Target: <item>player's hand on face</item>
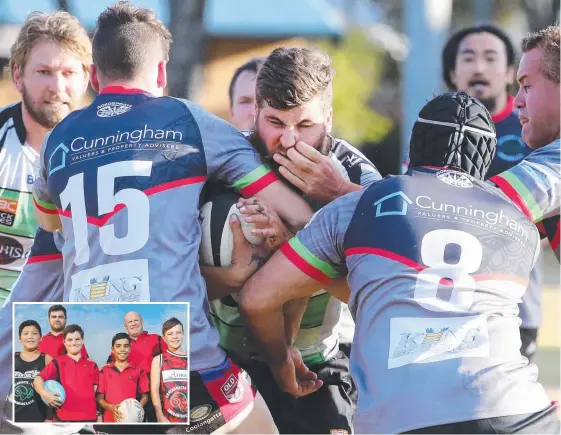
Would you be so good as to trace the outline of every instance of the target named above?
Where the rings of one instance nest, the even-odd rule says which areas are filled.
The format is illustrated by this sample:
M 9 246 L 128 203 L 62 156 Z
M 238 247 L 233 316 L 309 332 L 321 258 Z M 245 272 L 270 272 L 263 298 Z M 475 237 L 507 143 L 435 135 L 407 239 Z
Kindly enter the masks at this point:
M 270 364 L 271 370 L 281 388 L 284 391 L 289 393 L 296 397 L 301 397 L 312 393 L 316 391 L 323 385 L 323 381 L 319 380 L 314 372 L 310 371 L 303 361 L 300 353 L 295 347 L 290 347 L 288 353 L 287 358 L 283 363 L 277 364 Z
M 278 153 L 273 155 L 274 160 L 280 165 L 279 172 L 292 184 L 297 187 L 305 193 L 311 198 L 319 203 L 326 204 L 347 193 L 347 186 L 350 182 L 344 178 L 333 160 L 322 154 L 316 149 L 302 141 L 298 141 L 295 146 L 288 149 L 286 157 Z
M 253 235 L 264 239 L 267 246 L 270 252 L 274 252 L 287 241 L 295 235 L 290 232 L 274 209 L 260 198 L 253 197 L 247 199 L 243 198 L 239 200 L 237 205 L 240 211 L 244 216 L 244 220 L 248 223 L 252 223 L 256 226 L 252 231 Z
M 235 277 L 234 279 L 237 285 L 241 286 L 265 263 L 267 256 L 267 248 L 263 246 L 255 246 L 248 242 L 244 235 L 239 219 L 234 213 L 230 219 L 230 225 L 233 235 L 233 247 L 231 263 L 231 267 Z
M 46 393 L 43 397 L 45 400 L 48 406 L 54 408 L 58 408 L 63 405 L 59 393 L 46 392 Z

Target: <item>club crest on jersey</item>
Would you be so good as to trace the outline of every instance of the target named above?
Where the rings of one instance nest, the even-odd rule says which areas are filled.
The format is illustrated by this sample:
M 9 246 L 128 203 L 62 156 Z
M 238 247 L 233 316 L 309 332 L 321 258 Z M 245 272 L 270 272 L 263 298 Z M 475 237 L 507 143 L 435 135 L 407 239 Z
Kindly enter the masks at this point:
M 441 181 L 449 185 L 456 187 L 465 188 L 469 188 L 473 187 L 472 178 L 471 176 L 459 172 L 448 170 L 442 170 L 437 173 L 437 178 Z
M 221 390 L 226 399 L 231 403 L 237 403 L 241 401 L 243 397 L 243 386 L 238 382 L 238 378 L 232 374 L 231 374 L 227 380 L 221 388 Z
M 376 208 L 375 217 L 390 216 L 402 216 L 407 215 L 408 205 L 413 203 L 411 199 L 402 191 L 398 191 L 387 195 L 382 198 L 378 200 L 373 204 Z
M 117 102 L 108 102 L 101 105 L 97 107 L 97 117 L 112 117 L 120 115 L 125 113 L 129 111 L 132 106 L 128 104 Z

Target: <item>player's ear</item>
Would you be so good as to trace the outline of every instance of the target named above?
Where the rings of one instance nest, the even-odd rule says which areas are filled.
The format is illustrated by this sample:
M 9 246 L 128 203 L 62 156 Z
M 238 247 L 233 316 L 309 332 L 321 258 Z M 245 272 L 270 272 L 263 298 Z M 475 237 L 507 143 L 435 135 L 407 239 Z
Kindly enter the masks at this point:
M 19 65 L 15 64 L 12 69 L 12 74 L 13 82 L 20 94 L 23 93 L 23 86 L 22 77 L 23 75 L 21 69 Z
M 330 134 L 332 130 L 333 118 L 333 108 L 331 104 L 327 110 L 325 125 L 326 125 L 326 133 Z
M 167 68 L 167 63 L 165 60 L 161 60 L 163 61 L 158 62 L 158 67 L 157 84 L 158 88 L 165 89 L 167 85 L 167 73 L 166 66 Z
M 90 80 L 92 88 L 98 94 L 100 90 L 99 79 L 97 72 L 96 66 L 93 64 L 91 64 L 89 69 L 90 75 Z
M 454 70 L 451 70 L 449 74 L 450 82 L 454 85 L 455 89 L 459 88 L 457 86 L 456 79 L 456 75 Z

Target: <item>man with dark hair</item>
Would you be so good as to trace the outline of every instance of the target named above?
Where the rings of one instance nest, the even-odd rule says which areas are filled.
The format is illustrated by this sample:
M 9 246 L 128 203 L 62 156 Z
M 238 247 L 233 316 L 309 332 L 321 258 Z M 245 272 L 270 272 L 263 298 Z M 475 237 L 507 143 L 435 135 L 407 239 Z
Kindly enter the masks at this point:
M 375 167 L 355 148 L 345 141 L 331 137 L 333 111 L 332 102 L 334 71 L 328 54 L 312 48 L 281 48 L 272 51 L 260 68 L 256 83 L 257 121 L 250 140 L 262 157 L 282 179 L 317 209 L 336 198 L 349 192 L 365 188 L 381 178 Z M 235 298 L 238 290 L 209 284 L 209 295 L 214 323 L 221 333 L 221 344 L 246 369 L 264 397 L 281 433 L 328 433 L 332 431 L 350 431 L 356 391 L 350 378 L 348 357 L 340 349 L 339 329 L 341 322 L 342 304 L 323 289 L 310 299 L 301 324 L 295 325 L 289 335 L 303 356 L 303 360 L 325 385 L 312 396 L 296 399 L 284 393 L 278 386 L 266 365 L 256 359 L 257 349 L 251 345 L 253 340 L 241 317 Z M 252 198 L 239 204 L 246 220 L 257 224 L 255 234 L 266 238 L 268 245 L 274 250 L 293 235 L 274 212 L 263 200 Z M 322 413 L 322 419 L 308 418 L 315 413 Z
M 153 11 L 135 6 L 129 2 L 120 2 L 107 8 L 98 18 L 92 44 L 93 62 L 90 72 L 93 89 L 100 92 L 89 107 L 75 112 L 54 128 L 44 143 L 40 172 L 34 190 L 39 219 L 45 229 L 53 231 L 63 228 L 65 236 L 63 250 L 65 285 L 64 299 L 81 302 L 180 301 L 189 302 L 191 307 L 191 370 L 204 370 L 224 363 L 226 355 L 219 345 L 218 333 L 208 321 L 206 311 L 206 287 L 198 267 L 198 251 L 201 235 L 198 219 L 199 198 L 207 178 L 213 177 L 227 183 L 246 196 L 256 195 L 265 198 L 293 228 L 300 228 L 311 217 L 312 211 L 308 204 L 280 182 L 260 161 L 252 147 L 237 129 L 188 101 L 162 96 L 167 83 L 166 72 L 171 35 Z M 271 422 L 260 430 L 266 432 L 274 430 L 271 417 L 261 397 L 248 388 L 244 394 L 252 398 L 243 409 L 230 403 L 224 404 L 224 419 L 231 420 L 243 415 L 236 421 L 240 430 L 258 420 Z M 242 373 L 225 370 L 224 383 L 231 375 L 241 381 Z M 191 396 L 192 404 L 206 405 L 206 397 Z
M 83 346 L 84 332 L 80 325 L 73 324 L 67 326 L 62 333 L 66 350 L 66 354 L 54 358 L 39 374 L 34 381 L 34 388 L 50 407 L 56 408 L 55 415 L 55 421 L 68 422 L 95 422 L 97 416 L 95 395 L 99 380 L 99 370 L 96 363 L 82 356 L 81 351 Z M 66 394 L 66 399 L 61 404 L 58 394 L 46 391 L 44 383 L 49 380 L 55 380 L 61 384 Z
M 24 350 L 15 353 L 14 358 L 14 386 L 13 391 L 15 406 L 15 422 L 24 422 L 31 423 L 44 422 L 47 418 L 45 405 L 33 387 L 33 380 L 39 373 L 52 359 L 50 356 L 40 352 L 38 348 L 41 335 L 41 326 L 34 320 L 26 320 L 19 325 L 19 339 Z
M 123 416 L 119 406 L 123 401 L 130 398 L 138 400 L 143 407 L 148 403 L 149 389 L 149 381 L 147 372 L 140 367 L 129 360 L 131 352 L 131 339 L 127 333 L 118 333 L 112 338 L 111 347 L 111 351 L 114 356 L 115 360 L 105 365 L 100 372 L 99 385 L 96 396 L 98 403 L 105 411 L 102 421 L 110 423 L 119 421 Z
M 461 29 L 451 36 L 444 49 L 442 57 L 442 69 L 445 82 L 451 90 L 460 90 L 468 92 L 479 99 L 490 111 L 497 131 L 497 148 L 495 156 L 487 173 L 487 179 L 502 172 L 519 162 L 533 150 L 521 139 L 521 126 L 518 117 L 518 111 L 514 109 L 514 99 L 508 92 L 515 79 L 516 74 L 514 48 L 510 39 L 501 29 L 492 25 L 478 25 Z M 531 360 L 537 350 L 537 336 L 542 317 L 541 308 L 541 291 L 543 268 L 543 260 L 541 255 L 532 271 L 528 290 L 524 295 L 523 300 L 520 306 L 522 353 Z
M 230 116 L 232 124 L 240 130 L 249 130 L 253 129 L 255 118 L 255 84 L 258 71 L 264 59 L 260 58 L 256 58 L 249 61 L 237 68 L 231 80 L 229 87 Z
M 48 316 L 49 325 L 51 330 L 41 338 L 39 345 L 39 351 L 51 356 L 53 358 L 62 355 L 66 352 L 64 342 L 64 337 L 62 333 L 66 326 L 67 316 L 66 308 L 59 304 L 49 307 Z M 84 344 L 81 350 L 81 355 L 85 358 L 89 357 Z
M 359 400 L 353 422 L 355 433 L 482 433 L 497 432 L 559 433 L 560 427 L 555 405 L 551 404 L 543 387 L 537 381 L 537 367 L 530 364 L 519 352 L 517 303 L 524 291 L 539 250 L 539 237 L 534 225 L 503 193 L 483 181 L 495 152 L 495 129 L 488 111 L 479 101 L 462 92 L 440 95 L 423 106 L 411 135 L 410 168 L 405 175 L 387 178 L 362 191 L 341 197 L 318 212 L 309 224 L 267 262 L 241 290 L 240 307 L 257 339 L 263 344 L 268 363 L 285 391 L 301 396 L 315 390 L 301 381 L 292 349 L 286 344 L 282 306 L 292 299 L 308 296 L 323 287 L 349 302 L 357 323 L 350 370 L 357 384 Z

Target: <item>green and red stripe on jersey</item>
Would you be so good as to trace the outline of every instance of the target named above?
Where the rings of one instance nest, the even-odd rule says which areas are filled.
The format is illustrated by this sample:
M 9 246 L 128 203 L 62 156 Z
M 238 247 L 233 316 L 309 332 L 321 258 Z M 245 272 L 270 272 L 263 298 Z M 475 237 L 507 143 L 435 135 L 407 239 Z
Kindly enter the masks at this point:
M 512 171 L 508 171 L 496 176 L 490 178 L 489 180 L 497 185 L 518 208 L 533 222 L 539 222 L 542 218 L 542 213 L 540 208 L 533 196 L 526 186 Z
M 34 189 L 33 191 L 33 200 L 35 205 L 37 209 L 44 213 L 51 214 L 58 214 L 57 208 L 55 204 L 49 202 L 43 201 L 39 199 Z
M 308 248 L 302 244 L 298 238 L 294 237 L 281 247 L 281 252 L 300 270 L 312 278 L 322 283 L 327 284 L 333 279 L 338 277 L 339 273 L 330 265 L 326 262 L 318 258 L 310 252 Z
M 245 197 L 250 197 L 256 194 L 269 185 L 278 179 L 274 173 L 265 165 L 260 166 L 233 184 L 233 186 L 239 193 Z

